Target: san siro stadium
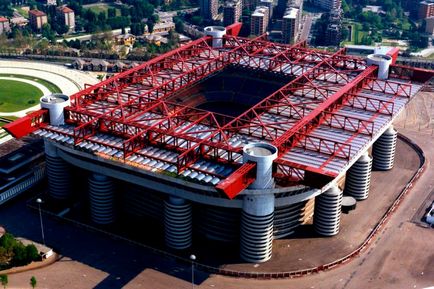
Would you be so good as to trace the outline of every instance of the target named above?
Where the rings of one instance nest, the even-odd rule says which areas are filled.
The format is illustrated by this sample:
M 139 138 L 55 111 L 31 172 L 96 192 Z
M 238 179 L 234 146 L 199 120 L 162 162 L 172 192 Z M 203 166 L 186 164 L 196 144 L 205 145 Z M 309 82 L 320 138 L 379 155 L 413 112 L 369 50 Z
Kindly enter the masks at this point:
M 339 233 L 342 201 L 345 194 L 358 201 L 369 199 L 371 169 L 388 170 L 393 169 L 397 134 L 391 123 L 432 76 L 434 72 L 395 64 L 398 50 L 394 49 L 382 54 L 373 54 L 365 58 L 346 55 L 345 49 L 332 52 L 308 48 L 305 42 L 289 45 L 268 42 L 264 36 L 251 39 L 238 37 L 240 23 L 225 27 L 205 27 L 206 36 L 69 96 L 58 94 L 41 97 L 41 109 L 4 127 L 7 131 L 18 138 L 31 134 L 44 139 L 50 200 L 55 204 L 80 202 L 88 211 L 90 219 L 95 225 L 104 226 L 116 223 L 120 218 L 143 219 L 141 230 L 147 230 L 147 225 L 159 224 L 166 247 L 171 250 L 186 250 L 200 238 L 239 248 L 240 257 L 247 262 L 263 262 L 272 258 L 273 240 L 290 236 L 298 226 L 313 218 L 314 235 L 331 236 Z

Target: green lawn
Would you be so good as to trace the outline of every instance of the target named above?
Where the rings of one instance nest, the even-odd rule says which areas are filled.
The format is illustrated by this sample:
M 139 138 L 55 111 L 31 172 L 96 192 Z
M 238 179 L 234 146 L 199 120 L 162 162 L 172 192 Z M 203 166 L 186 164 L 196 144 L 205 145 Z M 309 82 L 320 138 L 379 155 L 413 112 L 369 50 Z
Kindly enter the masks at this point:
M 114 7 L 108 4 L 104 3 L 100 4 L 102 5 L 98 5 L 90 7 L 83 7 L 86 9 L 90 10 L 95 13 L 98 14 L 101 12 L 105 12 L 105 13 L 107 17 L 107 12 L 109 8 L 114 8 Z M 116 10 L 116 16 L 121 16 L 121 11 L 119 8 L 115 8 Z
M 35 105 L 39 102 L 39 98 L 43 95 L 42 91 L 32 85 L 18 81 L 10 80 L 0 79 L 0 112 L 12 112 L 21 110 Z

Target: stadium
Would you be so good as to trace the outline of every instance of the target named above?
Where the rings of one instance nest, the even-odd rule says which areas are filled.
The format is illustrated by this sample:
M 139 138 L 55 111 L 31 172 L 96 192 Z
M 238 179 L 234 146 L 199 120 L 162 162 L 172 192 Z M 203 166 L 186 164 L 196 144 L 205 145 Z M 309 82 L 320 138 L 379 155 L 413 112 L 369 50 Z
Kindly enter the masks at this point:
M 251 39 L 238 37 L 240 23 L 225 27 L 207 27 L 203 37 L 72 95 L 55 94 L 41 98 L 41 109 L 3 127 L 16 138 L 32 134 L 44 139 L 50 200 L 51 204 L 79 204 L 97 226 L 110 226 L 121 219 L 127 222 L 143 221 L 141 230 L 149 231 L 154 225 L 163 229 L 152 234 L 159 234 L 168 250 L 186 250 L 203 239 L 228 245 L 238 249 L 242 260 L 255 263 L 268 261 L 273 255 L 273 240 L 289 236 L 301 225 L 312 219 L 315 235 L 332 236 L 339 233 L 342 201 L 345 195 L 368 203 L 371 170 L 389 170 L 393 168 L 397 134 L 391 123 L 432 76 L 434 72 L 394 64 L 399 50 L 370 55 L 365 59 L 345 54 L 345 49 L 331 52 L 308 48 L 305 42 L 289 45 L 270 42 L 263 36 Z

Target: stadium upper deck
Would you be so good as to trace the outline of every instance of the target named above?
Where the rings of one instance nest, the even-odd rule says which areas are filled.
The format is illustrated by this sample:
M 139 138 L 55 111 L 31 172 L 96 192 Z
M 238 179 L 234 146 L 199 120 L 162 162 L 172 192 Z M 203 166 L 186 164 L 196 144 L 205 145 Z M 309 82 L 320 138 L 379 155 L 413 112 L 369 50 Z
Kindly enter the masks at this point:
M 279 149 L 274 176 L 278 184 L 285 185 L 301 183 L 320 187 L 345 172 L 376 139 L 382 134 L 405 105 L 422 87 L 423 83 L 432 76 L 433 72 L 391 65 L 389 79 L 377 79 L 378 69 L 377 65 L 370 65 L 362 58 L 345 55 L 345 49 L 331 52 L 307 48 L 304 42 L 292 46 L 268 42 L 263 36 L 253 39 L 242 38 L 225 34 L 222 47 L 212 47 L 212 37 L 206 36 L 99 83 L 71 96 L 71 105 L 65 108 L 65 126 L 52 126 L 47 123 L 47 110 L 41 110 L 6 127 L 9 131 L 19 137 L 33 131 L 39 135 L 73 147 L 149 170 L 169 173 L 174 176 L 178 175 L 215 186 L 232 198 L 254 181 L 254 163 L 243 163 L 242 149 L 246 144 L 259 141 L 271 143 Z M 291 76 L 291 80 L 282 87 L 237 117 L 222 115 L 179 104 L 168 100 L 174 93 L 210 77 L 229 66 L 233 66 Z M 396 58 L 397 50 L 390 54 Z

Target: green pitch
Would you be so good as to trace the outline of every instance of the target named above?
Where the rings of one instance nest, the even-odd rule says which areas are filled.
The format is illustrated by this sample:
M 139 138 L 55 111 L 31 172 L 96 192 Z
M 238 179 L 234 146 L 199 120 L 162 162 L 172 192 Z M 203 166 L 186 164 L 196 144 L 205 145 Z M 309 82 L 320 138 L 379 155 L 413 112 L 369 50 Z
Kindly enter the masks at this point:
M 0 112 L 12 112 L 19 111 L 38 104 L 40 98 L 43 94 L 41 90 L 30 84 L 25 83 L 20 81 L 0 79 Z

